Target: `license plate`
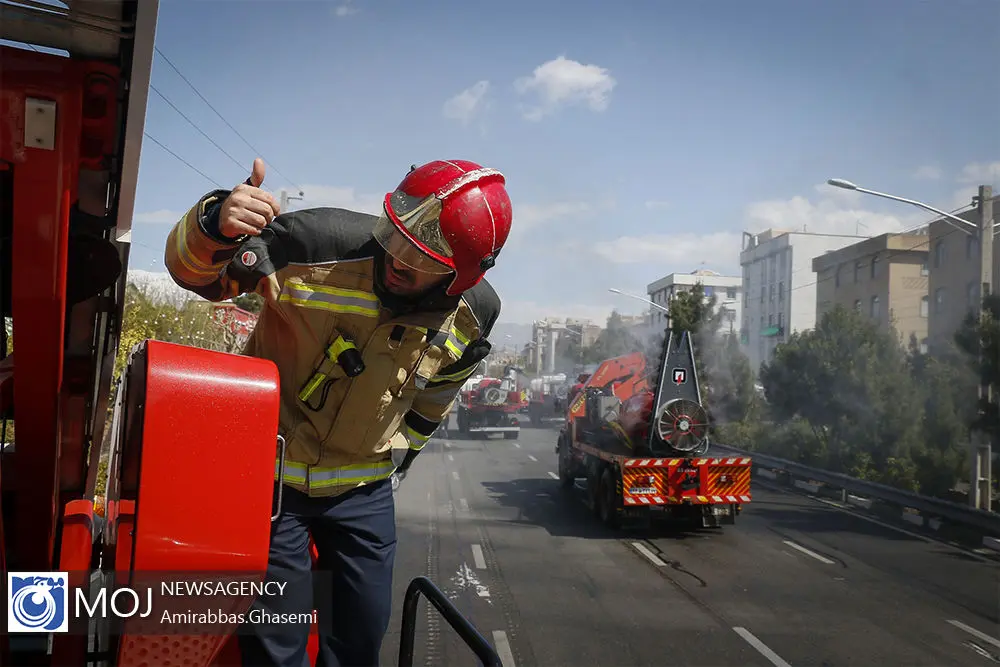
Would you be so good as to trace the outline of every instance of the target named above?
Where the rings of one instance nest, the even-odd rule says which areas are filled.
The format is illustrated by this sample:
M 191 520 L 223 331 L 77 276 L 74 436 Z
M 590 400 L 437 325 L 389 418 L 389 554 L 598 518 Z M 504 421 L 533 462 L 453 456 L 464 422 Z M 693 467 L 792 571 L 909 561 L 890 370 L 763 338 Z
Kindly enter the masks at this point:
M 730 507 L 727 505 L 715 505 L 712 510 L 714 515 L 719 516 L 728 516 L 730 513 Z
M 658 492 L 655 488 L 649 487 L 634 487 L 629 489 L 629 493 L 632 495 L 654 495 Z

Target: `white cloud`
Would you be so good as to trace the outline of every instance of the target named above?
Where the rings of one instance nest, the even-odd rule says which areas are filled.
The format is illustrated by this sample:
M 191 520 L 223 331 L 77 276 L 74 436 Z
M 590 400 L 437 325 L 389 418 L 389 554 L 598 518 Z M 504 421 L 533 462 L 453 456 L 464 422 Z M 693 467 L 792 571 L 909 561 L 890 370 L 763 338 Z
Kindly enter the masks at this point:
M 669 208 L 670 204 L 669 202 L 660 200 L 649 200 L 644 203 L 646 210 L 661 210 Z
M 959 183 L 977 184 L 1000 185 L 1000 161 L 996 161 L 991 163 L 972 163 L 965 166 L 956 179 Z
M 137 224 L 168 224 L 172 225 L 177 223 L 184 214 L 184 212 L 168 210 L 169 209 L 162 209 L 154 211 L 139 213 L 134 216 L 133 222 Z
M 715 266 L 739 266 L 738 257 L 740 250 L 740 234 L 729 232 L 718 232 L 709 234 L 684 233 L 680 234 L 654 234 L 639 236 L 622 236 L 610 241 L 604 241 L 593 243 L 590 250 L 609 262 L 620 264 L 655 264 L 661 266 L 674 266 L 681 270 L 693 263 L 705 261 Z
M 940 168 L 930 165 L 919 167 L 913 174 L 913 178 L 919 180 L 939 180 L 942 176 L 942 172 Z
M 555 202 L 546 204 L 533 204 L 515 205 L 512 232 L 516 230 L 518 234 L 544 224 L 568 217 L 585 215 L 592 212 L 593 208 L 591 204 L 584 202 Z
M 352 0 L 345 0 L 342 4 L 338 5 L 333 11 L 334 15 L 339 18 L 343 18 L 357 14 L 361 11 L 355 7 L 354 8 Z
M 446 118 L 458 121 L 467 126 L 476 116 L 481 114 L 489 107 L 486 97 L 490 87 L 489 80 L 480 80 L 468 88 L 448 99 L 443 106 L 443 113 Z
M 562 106 L 578 104 L 584 104 L 596 112 L 602 112 L 608 107 L 611 93 L 617 83 L 607 69 L 594 65 L 588 65 L 560 56 L 535 68 L 531 76 L 519 78 L 514 84 L 516 91 L 522 95 L 533 93 L 537 95 L 538 105 L 525 111 L 525 118 L 532 121 L 537 121 L 555 112 Z
M 303 201 L 294 201 L 290 203 L 290 210 L 317 207 L 329 207 L 340 208 L 377 215 L 381 213 L 384 195 L 360 193 L 353 187 L 344 187 L 324 185 L 311 185 L 307 184 L 302 186 L 305 196 Z

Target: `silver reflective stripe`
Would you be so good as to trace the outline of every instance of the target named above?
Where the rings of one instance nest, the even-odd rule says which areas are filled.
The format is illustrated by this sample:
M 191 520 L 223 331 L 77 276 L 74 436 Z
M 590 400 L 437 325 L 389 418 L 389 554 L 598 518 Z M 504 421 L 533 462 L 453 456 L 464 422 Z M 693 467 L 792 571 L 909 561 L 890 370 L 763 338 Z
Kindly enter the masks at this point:
M 375 295 L 364 291 L 309 284 L 295 281 L 285 281 L 279 301 L 288 302 L 303 307 L 327 310 L 335 312 L 346 312 L 376 318 L 379 314 L 379 301 Z
M 392 474 L 396 467 L 391 460 L 372 463 L 353 464 L 339 467 L 311 467 L 295 462 L 286 462 L 285 467 L 284 482 L 297 485 L 307 485 L 310 489 L 331 487 L 345 485 L 356 485 L 362 483 L 375 481 L 386 478 Z M 278 461 L 275 465 L 275 479 L 278 479 Z

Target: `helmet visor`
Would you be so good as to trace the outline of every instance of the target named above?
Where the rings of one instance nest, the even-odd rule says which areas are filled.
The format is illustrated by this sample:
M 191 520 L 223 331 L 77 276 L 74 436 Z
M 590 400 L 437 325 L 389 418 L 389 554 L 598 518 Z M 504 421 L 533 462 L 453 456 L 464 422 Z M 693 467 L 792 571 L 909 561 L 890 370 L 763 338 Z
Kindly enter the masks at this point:
M 389 214 L 387 204 L 374 228 L 373 235 L 386 252 L 396 260 L 415 271 L 433 275 L 446 275 L 453 272 L 451 268 L 436 260 L 422 250 L 409 239 L 397 228 Z

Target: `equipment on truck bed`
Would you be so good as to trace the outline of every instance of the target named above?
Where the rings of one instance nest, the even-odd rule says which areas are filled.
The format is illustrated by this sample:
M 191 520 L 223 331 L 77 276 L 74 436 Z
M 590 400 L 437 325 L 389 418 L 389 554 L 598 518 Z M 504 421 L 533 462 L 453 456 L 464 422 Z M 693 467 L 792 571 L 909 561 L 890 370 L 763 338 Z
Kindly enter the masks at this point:
M 657 363 L 651 365 L 643 353 L 637 352 L 603 361 L 575 396 L 556 446 L 560 484 L 566 489 L 574 486 L 578 477 L 586 478 L 587 504 L 609 525 L 650 522 L 654 515 L 697 520 L 706 528 L 734 523 L 744 504 L 750 501 L 750 458 L 713 456 L 708 436 L 708 415 L 702 403 L 692 339 L 688 332 L 667 334 Z
M 278 436 L 279 388 L 277 369 L 271 361 L 150 340 L 135 345 L 119 378 L 110 428 L 106 428 L 115 358 L 121 339 L 133 210 L 157 19 L 157 0 L 0 4 L 0 38 L 29 45 L 32 49 L 0 46 L 0 315 L 0 437 L 8 435 L 7 420 L 14 418 L 17 442 L 0 447 L 0 569 L 17 578 L 11 621 L 34 631 L 0 634 L 0 665 L 90 666 L 181 664 L 191 667 L 239 663 L 239 650 L 230 628 L 168 630 L 134 616 L 125 620 L 106 610 L 128 610 L 142 580 L 170 571 L 176 577 L 261 579 L 267 566 L 270 523 L 281 507 L 281 492 L 273 499 L 275 474 L 283 467 L 283 439 Z M 405 597 L 399 664 L 411 666 L 418 596 L 423 594 L 487 666 L 502 665 L 491 646 L 428 579 L 416 578 Z M 102 443 L 107 461 L 105 497 L 95 499 Z M 247 609 L 251 597 L 226 597 L 227 613 Z M 7 355 L 8 317 L 17 335 L 15 353 Z M 64 50 L 70 57 L 40 51 Z
M 468 381 L 460 393 L 457 411 L 457 421 L 459 432 L 464 435 L 476 434 L 483 436 L 493 433 L 502 433 L 505 439 L 516 439 L 520 432 L 520 420 L 518 416 L 527 403 L 524 393 L 518 389 L 517 376 L 520 371 L 516 366 L 504 366 L 504 374 L 502 378 L 483 377 Z
M 567 397 L 569 389 L 565 372 L 553 375 L 545 375 L 531 379 L 527 390 L 528 398 L 527 410 L 532 426 L 543 426 L 545 423 L 563 419 L 567 405 Z

